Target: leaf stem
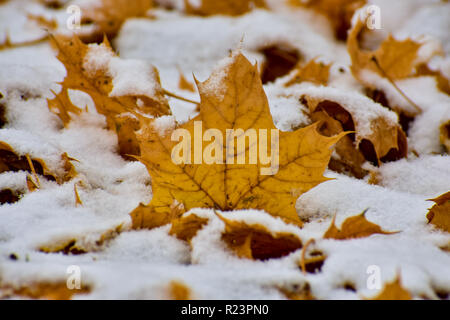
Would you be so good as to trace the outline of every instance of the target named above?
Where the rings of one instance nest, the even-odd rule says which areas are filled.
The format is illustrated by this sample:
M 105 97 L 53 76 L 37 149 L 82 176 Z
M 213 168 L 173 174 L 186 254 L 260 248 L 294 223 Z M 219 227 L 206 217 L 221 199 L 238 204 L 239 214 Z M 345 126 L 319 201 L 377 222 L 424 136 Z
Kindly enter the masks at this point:
M 376 57 L 374 55 L 371 59 L 375 64 L 384 77 L 391 83 L 394 87 L 402 96 L 406 100 L 420 113 L 423 111 L 420 107 L 407 96 L 395 83 L 389 75 L 387 75 L 387 74 L 380 65 Z
M 184 101 L 190 103 L 194 104 L 199 105 L 199 102 L 194 101 L 180 96 L 171 92 L 170 92 L 165 89 L 163 89 L 163 93 L 166 95 L 176 99 Z

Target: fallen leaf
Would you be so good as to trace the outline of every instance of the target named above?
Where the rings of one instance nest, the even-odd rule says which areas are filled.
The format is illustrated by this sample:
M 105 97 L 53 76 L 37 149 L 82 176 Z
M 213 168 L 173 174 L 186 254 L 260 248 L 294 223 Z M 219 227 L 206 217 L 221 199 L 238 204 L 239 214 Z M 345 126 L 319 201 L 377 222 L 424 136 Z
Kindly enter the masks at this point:
M 339 157 L 332 157 L 329 164 L 329 168 L 338 172 L 349 172 L 357 178 L 361 179 L 368 173 L 362 167 L 366 160 L 361 151 L 357 148 L 349 135 L 346 135 L 336 143 L 335 151 Z M 333 118 L 324 110 L 322 109 L 314 112 L 309 116 L 313 122 L 320 121 L 319 130 L 320 133 L 326 136 L 332 136 L 344 132 L 343 123 Z
M 146 166 L 152 178 L 153 199 L 148 206 L 141 205 L 131 213 L 134 227 L 148 228 L 155 225 L 152 220 L 171 222 L 164 218 L 170 216 L 171 206 L 175 199 L 183 204 L 186 211 L 196 207 L 205 208 L 212 208 L 223 211 L 252 208 L 264 210 L 272 215 L 298 225 L 302 225 L 294 205 L 298 196 L 327 179 L 322 175 L 328 163 L 332 147 L 345 133 L 332 137 L 324 137 L 317 132 L 317 125 L 312 125 L 293 132 L 280 132 L 275 128 L 257 69 L 241 53 L 232 56 L 224 68 L 216 71 L 207 81 L 197 84 L 201 98 L 199 115 L 182 125 L 167 128 L 161 133 L 156 120 L 144 118 L 142 128 L 137 134 L 140 143 L 141 155 L 138 159 Z M 190 158 L 186 157 L 191 163 L 173 163 L 172 150 L 178 143 L 170 138 L 176 129 L 183 129 L 190 134 L 186 141 L 194 146 L 203 135 L 194 139 L 200 125 L 204 128 L 215 128 L 215 134 L 225 137 L 231 136 L 227 129 L 255 130 L 265 130 L 279 134 L 279 167 L 262 167 L 262 157 L 253 151 L 252 156 L 257 164 L 242 164 L 230 163 L 237 153 L 237 146 L 230 147 L 232 139 L 226 139 L 226 144 L 219 140 L 198 147 L 197 156 L 204 154 L 211 155 L 213 147 L 219 150 L 210 165 L 201 160 L 199 164 L 192 163 L 192 153 Z M 245 163 L 249 163 L 251 148 L 246 148 L 241 154 Z M 275 144 L 270 152 L 276 154 L 276 144 L 266 139 L 267 145 Z
M 421 63 L 423 64 L 419 64 L 416 68 L 417 75 L 422 76 L 434 76 L 436 80 L 438 89 L 447 94 L 450 95 L 450 80 L 439 70 L 434 70 L 430 69 L 426 63 Z
M 450 232 L 450 191 L 445 193 L 434 199 L 429 199 L 435 202 L 435 205 L 429 209 L 429 211 L 427 214 L 428 223 L 432 224 L 438 228 L 447 232 Z
M 309 283 L 306 283 L 302 285 L 286 285 L 277 287 L 277 288 L 287 299 L 292 300 L 315 300 L 316 298 L 312 295 L 311 290 Z
M 208 223 L 208 219 L 197 216 L 195 213 L 194 213 L 172 220 L 172 224 L 171 228 L 169 232 L 170 235 L 175 235 L 178 239 L 183 240 L 189 242 L 197 233 L 202 227 Z
M 333 217 L 332 223 L 329 228 L 325 233 L 323 237 L 325 239 L 332 239 L 343 240 L 357 238 L 362 238 L 367 237 L 373 234 L 393 234 L 398 232 L 390 232 L 384 231 L 378 225 L 368 221 L 365 217 L 366 209 L 361 214 L 347 218 L 342 224 L 341 228 L 339 229 L 336 227 L 335 222 L 336 216 Z
M 194 84 L 188 81 L 183 74 L 181 70 L 179 70 L 179 81 L 178 85 L 179 89 L 184 90 L 186 90 L 192 92 L 196 92 Z
M 123 224 L 120 224 L 115 227 L 111 229 L 105 231 L 96 239 L 88 238 L 84 239 L 77 239 L 72 237 L 68 239 L 61 239 L 57 241 L 54 241 L 48 244 L 42 245 L 37 249 L 40 251 L 46 253 L 61 253 L 66 255 L 70 254 L 75 255 L 84 254 L 88 252 L 93 252 L 97 251 L 106 243 L 112 240 L 118 236 L 123 230 Z
M 235 16 L 242 15 L 250 11 L 254 8 L 266 8 L 265 0 L 200 0 L 199 4 L 193 5 L 190 0 L 184 0 L 185 8 L 186 13 L 190 14 L 194 14 L 203 16 L 218 15 L 224 15 Z
M 395 39 L 390 35 L 383 41 L 378 49 L 374 51 L 366 51 L 361 49 L 359 39 L 361 33 L 365 27 L 365 23 L 359 18 L 349 34 L 347 41 L 347 49 L 350 55 L 352 61 L 351 68 L 352 72 L 357 79 L 364 82 L 360 75 L 361 70 L 369 70 L 378 74 L 383 77 L 386 76 L 393 80 L 400 79 L 410 76 L 414 72 L 417 61 L 417 52 L 422 45 L 410 39 L 400 41 Z M 378 62 L 378 67 L 376 61 Z
M 317 12 L 327 17 L 333 28 L 335 33 L 335 37 L 340 40 L 344 40 L 347 39 L 347 32 L 351 27 L 351 20 L 356 10 L 362 7 L 366 4 L 366 0 L 311 0 L 307 1 L 301 0 L 290 0 L 290 4 L 294 6 L 299 6 L 312 9 Z
M 17 296 L 29 298 L 34 299 L 57 300 L 70 300 L 74 295 L 85 294 L 89 293 L 92 290 L 87 286 L 83 286 L 79 289 L 68 289 L 66 281 L 62 282 L 36 282 L 22 286 L 18 287 L 11 285 L 0 285 L 0 297 L 5 298 Z
M 93 4 L 89 3 L 82 10 L 81 24 L 93 24 L 93 28 L 88 31 L 90 32 L 79 33 L 80 38 L 84 41 L 89 43 L 101 41 L 104 35 L 111 39 L 115 37 L 126 19 L 134 17 L 140 17 L 145 16 L 147 11 L 152 7 L 152 0 L 135 0 L 131 1 L 127 0 L 101 0 Z
M 402 287 L 401 283 L 400 276 L 397 276 L 395 280 L 391 282 L 385 284 L 382 290 L 378 295 L 371 299 L 372 300 L 410 300 L 412 299 L 411 295 L 407 290 Z
M 329 77 L 329 72 L 331 64 L 326 64 L 322 62 L 317 62 L 314 58 L 306 64 L 302 66 L 299 65 L 296 69 L 294 76 L 285 84 L 286 87 L 306 81 L 321 85 L 327 85 Z
M 169 289 L 168 287 L 169 295 L 169 299 L 172 300 L 192 300 L 191 296 L 192 296 L 190 288 L 183 283 L 177 280 L 174 280 L 169 283 Z
M 450 120 L 441 124 L 440 129 L 440 142 L 443 144 L 447 151 L 447 153 L 450 153 Z
M 380 115 L 370 120 L 365 118 L 368 113 L 361 113 L 347 106 L 347 109 L 337 102 L 306 94 L 302 97 L 302 101 L 308 106 L 310 112 L 310 116 L 313 121 L 323 120 L 322 125 L 319 130 L 322 134 L 329 135 L 334 135 L 344 131 L 356 131 L 355 135 L 351 134 L 337 143 L 336 147 L 336 151 L 341 158 L 342 165 L 350 167 L 356 177 L 363 177 L 366 173 L 362 168 L 365 159 L 377 165 L 382 162 L 386 162 L 400 159 L 406 157 L 407 153 L 407 138 L 400 125 L 382 114 L 383 107 L 373 104 L 372 109 L 376 108 L 381 110 L 372 110 Z M 362 132 L 358 128 L 359 123 L 364 121 L 369 121 L 371 130 Z
M 33 175 L 35 184 L 39 185 L 39 180 L 37 175 L 43 176 L 49 180 L 55 181 L 59 184 L 66 182 L 73 178 L 77 174 L 75 169 L 71 163 L 71 158 L 65 153 L 61 155 L 63 166 L 62 173 L 58 174 L 51 171 L 47 166 L 44 160 L 37 158 L 32 158 L 28 155 L 19 153 L 13 149 L 10 145 L 0 140 L 0 173 L 8 171 L 26 171 Z
M 84 44 L 75 35 L 72 39 L 67 39 L 61 36 L 51 36 L 51 42 L 58 51 L 57 59 L 65 65 L 67 75 L 61 84 L 62 89 L 54 98 L 48 101 L 49 109 L 60 117 L 65 126 L 71 119 L 70 113 L 79 114 L 82 110 L 71 102 L 69 95 L 69 90 L 77 90 L 87 93 L 92 99 L 98 112 L 106 117 L 108 128 L 117 132 L 119 143 L 119 153 L 124 156 L 139 154 L 139 147 L 134 132 L 139 126 L 136 114 L 142 115 L 155 116 L 170 114 L 170 109 L 161 87 L 158 72 L 155 67 L 149 65 L 149 70 L 142 70 L 152 80 L 153 92 L 134 94 L 126 93 L 111 95 L 114 80 L 110 70 L 110 63 L 119 59 L 114 53 L 107 39 L 100 45 L 95 44 L 89 45 Z
M 283 257 L 302 247 L 301 239 L 295 234 L 284 232 L 272 232 L 264 226 L 257 223 L 249 224 L 245 222 L 227 219 L 219 214 L 216 215 L 226 224 L 221 238 L 236 255 L 243 258 L 262 260 Z
M 4 190 L 0 190 L 0 205 L 7 203 L 13 203 L 18 202 L 21 196 L 23 194 L 19 191 L 8 189 L 2 189 Z

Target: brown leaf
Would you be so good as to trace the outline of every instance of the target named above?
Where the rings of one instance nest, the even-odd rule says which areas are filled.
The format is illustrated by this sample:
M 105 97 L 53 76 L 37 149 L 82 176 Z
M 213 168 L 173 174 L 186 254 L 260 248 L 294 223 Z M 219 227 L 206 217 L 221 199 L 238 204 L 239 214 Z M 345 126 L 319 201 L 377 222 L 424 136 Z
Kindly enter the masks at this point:
M 13 297 L 17 296 L 34 299 L 57 300 L 70 300 L 74 295 L 85 294 L 89 293 L 92 290 L 87 286 L 83 286 L 79 289 L 68 289 L 66 282 L 35 282 L 25 286 L 1 285 L 0 288 L 0 297 L 3 298 Z
M 447 153 L 450 153 L 450 120 L 441 124 L 440 129 L 440 140 L 442 144 L 443 144 L 447 151 Z
M 377 165 L 383 162 L 391 161 L 406 157 L 407 153 L 407 142 L 406 135 L 398 124 L 381 115 L 370 122 L 371 134 L 362 134 L 357 130 L 358 142 L 353 135 L 349 135 L 347 139 L 343 139 L 341 143 L 336 145 L 336 150 L 342 160 L 342 163 L 350 168 L 358 178 L 365 173 L 361 166 L 364 161 L 361 156 Z M 363 120 L 356 117 L 337 102 L 304 95 L 303 99 L 310 111 L 310 116 L 313 121 L 321 120 L 325 121 L 319 129 L 322 134 L 328 135 L 338 133 L 344 131 L 354 131 L 357 126 L 358 122 Z
M 327 85 L 329 77 L 329 72 L 331 64 L 326 64 L 322 62 L 317 62 L 314 58 L 306 64 L 302 66 L 299 65 L 296 69 L 296 71 L 292 79 L 289 80 L 285 85 L 286 87 L 306 81 L 321 85 Z
M 429 209 L 429 211 L 427 214 L 428 223 L 430 223 L 434 225 L 438 228 L 447 232 L 450 232 L 450 191 L 445 193 L 434 199 L 429 199 L 435 202 L 435 205 Z
M 149 70 L 141 70 L 147 73 L 152 79 L 155 91 L 147 94 L 110 96 L 113 86 L 113 80 L 107 65 L 95 66 L 95 72 L 86 68 L 86 56 L 90 50 L 97 50 L 97 54 L 112 58 L 116 57 L 105 37 L 101 45 L 85 45 L 75 35 L 72 39 L 67 39 L 61 36 L 51 36 L 51 42 L 58 51 L 57 57 L 65 66 L 67 75 L 62 83 L 62 89 L 54 98 L 48 101 L 49 109 L 58 115 L 66 126 L 71 119 L 70 113 L 79 114 L 82 110 L 73 104 L 70 100 L 67 90 L 77 90 L 87 93 L 92 99 L 98 112 L 106 117 L 108 127 L 117 133 L 119 142 L 119 153 L 124 156 L 139 154 L 139 148 L 134 131 L 139 127 L 138 120 L 138 115 L 160 116 L 170 114 L 170 109 L 161 87 L 158 72 L 155 67 L 149 67 Z
M 169 289 L 168 287 L 169 293 L 169 299 L 172 300 L 192 300 L 191 296 L 192 296 L 190 288 L 183 283 L 177 280 L 174 280 L 169 283 Z
M 247 224 L 246 222 L 227 219 L 219 214 L 216 215 L 225 223 L 225 229 L 222 234 L 222 240 L 227 244 L 230 249 L 236 253 L 239 257 L 251 259 L 264 260 L 272 258 L 277 258 L 285 256 L 302 247 L 301 239 L 295 234 L 284 232 L 278 232 L 274 233 L 261 224 Z
M 138 134 L 141 150 L 140 161 L 145 164 L 152 178 L 153 197 L 149 206 L 141 206 L 131 213 L 134 227 L 147 227 L 154 226 L 153 220 L 169 222 L 170 208 L 174 200 L 183 203 L 185 209 L 202 208 L 213 208 L 223 211 L 252 208 L 264 210 L 274 216 L 278 216 L 289 222 L 302 225 L 294 206 L 297 196 L 328 179 L 322 175 L 328 163 L 332 147 L 344 134 L 333 137 L 325 137 L 319 134 L 314 125 L 291 132 L 279 132 L 274 126 L 267 101 L 256 66 L 252 66 L 241 53 L 233 56 L 222 70 L 218 70 L 206 81 L 198 84 L 201 99 L 199 115 L 182 125 L 168 128 L 162 133 L 153 119 L 145 119 L 142 128 Z M 252 131 L 256 140 L 261 131 L 272 134 L 279 134 L 279 148 L 275 141 L 259 138 L 269 146 L 273 155 L 278 148 L 279 160 L 262 168 L 261 155 L 257 153 L 255 148 L 247 148 L 240 150 L 231 138 L 221 142 L 219 137 L 232 137 L 228 130 Z M 191 149 L 183 151 L 183 159 L 176 163 L 173 153 L 186 143 L 195 146 L 203 135 L 199 128 L 214 128 L 217 140 L 210 143 L 202 143 L 194 153 L 197 157 L 206 154 L 206 161 L 193 159 Z M 177 128 L 187 136 L 179 144 L 171 138 Z M 237 164 L 236 154 L 243 155 L 241 164 Z M 256 147 L 257 141 L 251 141 L 250 145 Z M 250 163 L 250 156 L 254 162 Z
M 185 8 L 186 13 L 190 14 L 194 14 L 203 16 L 218 15 L 223 15 L 236 16 L 244 14 L 250 11 L 255 7 L 260 8 L 266 8 L 265 0 L 200 0 L 201 2 L 200 6 L 195 6 L 191 4 L 189 0 L 184 0 Z
M 49 170 L 44 160 L 37 158 L 32 158 L 26 154 L 19 154 L 8 144 L 6 142 L 0 141 L 0 173 L 7 171 L 26 171 L 33 175 L 34 184 L 39 187 L 39 179 L 37 175 L 43 176 L 49 180 L 54 181 L 60 184 L 68 181 L 78 174 L 70 161 L 74 159 L 67 156 L 67 153 L 62 154 L 61 157 L 63 164 L 63 173 L 59 175 Z
M 197 233 L 202 227 L 208 223 L 208 219 L 197 216 L 195 213 L 192 213 L 187 216 L 183 216 L 179 218 L 172 220 L 172 226 L 169 232 L 170 235 L 175 235 L 178 239 L 183 240 L 189 242 Z
M 179 70 L 179 81 L 178 85 L 179 89 L 184 90 L 186 90 L 192 92 L 196 92 L 196 90 L 194 84 L 188 81 L 185 77 L 181 70 Z
M 412 299 L 411 295 L 407 290 L 402 287 L 401 283 L 400 276 L 397 276 L 395 280 L 391 282 L 385 284 L 382 290 L 378 295 L 371 299 L 372 300 L 410 300 Z
M 132 17 L 140 17 L 145 16 L 146 12 L 152 7 L 152 0 L 135 0 L 131 1 L 127 0 L 101 0 L 93 5 L 90 5 L 82 9 L 81 24 L 93 24 L 93 30 L 86 33 L 80 33 L 79 35 L 82 40 L 89 43 L 96 42 L 100 42 L 105 34 L 110 39 L 114 38 L 117 34 L 125 20 Z
M 332 239 L 343 240 L 357 238 L 362 238 L 367 237 L 373 234 L 392 234 L 397 232 L 391 232 L 383 231 L 380 226 L 368 221 L 365 217 L 366 209 L 361 214 L 347 218 L 342 224 L 341 229 L 338 229 L 335 224 L 336 215 L 333 218 L 332 223 L 329 228 L 325 233 L 323 237 L 325 239 Z
M 364 82 L 359 73 L 364 69 L 373 71 L 383 77 L 386 76 L 393 80 L 400 79 L 410 76 L 415 71 L 418 50 L 422 45 L 410 39 L 400 41 L 395 39 L 390 35 L 385 39 L 377 50 L 373 51 L 365 51 L 360 48 L 359 36 L 365 27 L 364 22 L 358 19 L 356 24 L 351 31 L 347 40 L 347 49 L 350 55 L 352 62 L 351 68 L 352 72 L 357 79 Z M 378 68 L 376 61 L 379 63 Z

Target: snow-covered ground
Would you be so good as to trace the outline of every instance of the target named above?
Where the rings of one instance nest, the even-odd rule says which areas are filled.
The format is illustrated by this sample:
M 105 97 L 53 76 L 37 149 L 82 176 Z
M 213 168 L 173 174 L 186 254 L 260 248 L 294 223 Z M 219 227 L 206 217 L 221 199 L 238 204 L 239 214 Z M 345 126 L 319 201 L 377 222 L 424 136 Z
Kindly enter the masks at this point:
M 439 141 L 439 124 L 450 117 L 450 96 L 438 91 L 426 77 L 399 81 L 398 86 L 425 111 L 410 124 L 408 158 L 374 167 L 378 185 L 369 184 L 368 177 L 361 180 L 328 170 L 325 175 L 334 179 L 321 184 L 299 197 L 296 207 L 301 218 L 308 221 L 302 229 L 293 231 L 305 242 L 311 238 L 317 239 L 313 247 L 328 256 L 320 272 L 303 274 L 297 265 L 301 249 L 283 258 L 264 261 L 252 261 L 236 257 L 219 238 L 225 224 L 209 209 L 199 210 L 211 220 L 196 236 L 190 245 L 168 234 L 170 225 L 151 230 L 131 230 L 130 212 L 140 203 L 151 201 L 151 179 L 144 165 L 137 161 L 126 161 L 117 152 L 117 136 L 105 128 L 105 118 L 97 113 L 90 100 L 78 95 L 78 104 L 90 110 L 78 116 L 64 129 L 58 117 L 49 111 L 47 102 L 60 87 L 57 83 L 64 79 L 65 71 L 48 42 L 0 51 L 0 105 L 5 106 L 7 123 L 0 129 L 0 140 L 10 145 L 17 153 L 44 160 L 51 172 L 60 172 L 63 165 L 59 156 L 65 152 L 71 157 L 79 176 L 62 184 L 40 177 L 41 187 L 35 192 L 28 191 L 25 171 L 8 171 L 0 174 L 0 190 L 11 189 L 24 194 L 18 202 L 0 205 L 0 297 L 6 294 L 1 287 L 23 287 L 42 282 L 66 282 L 69 265 L 80 266 L 82 283 L 90 288 L 89 294 L 74 296 L 80 299 L 112 298 L 127 299 L 155 299 L 168 297 L 167 288 L 170 281 L 177 280 L 189 287 L 195 299 L 285 299 L 279 288 L 303 287 L 308 284 L 314 297 L 321 299 L 356 299 L 375 296 L 380 290 L 367 287 L 368 266 L 379 266 L 383 283 L 391 281 L 400 273 L 402 285 L 416 298 L 436 298 L 450 295 L 450 252 L 441 249 L 450 245 L 450 234 L 439 230 L 427 223 L 426 213 L 433 203 L 428 201 L 450 190 L 450 156 L 444 153 Z M 283 78 L 264 86 L 276 127 L 282 130 L 291 130 L 308 123 L 297 95 L 310 92 L 327 95 L 350 92 L 348 100 L 353 102 L 351 94 L 363 92 L 361 86 L 346 72 L 339 72 L 340 67 L 348 71 L 350 62 L 345 43 L 336 41 L 326 19 L 307 10 L 278 8 L 276 0 L 270 0 L 273 11 L 257 10 L 240 17 L 219 16 L 204 18 L 184 15 L 178 11 L 152 10 L 155 19 L 128 19 L 113 44 L 121 58 L 145 60 L 158 68 L 163 88 L 193 100 L 199 100 L 198 94 L 178 89 L 179 68 L 191 82 L 193 73 L 201 82 L 207 78 L 216 64 L 239 45 L 248 58 L 261 64 L 265 58 L 258 50 L 263 47 L 282 43 L 300 51 L 306 61 L 318 57 L 333 64 L 330 73 L 330 86 L 336 89 L 323 90 L 301 85 L 296 94 L 283 87 Z M 435 62 L 448 77 L 450 73 L 450 4 L 438 1 L 409 0 L 395 1 L 371 1 L 380 6 L 384 34 L 390 32 L 399 37 L 418 37 L 425 34 L 440 42 L 447 56 Z M 34 1 L 10 0 L 0 6 L 0 40 L 7 31 L 12 43 L 36 39 L 46 34 L 34 24 L 26 20 L 26 10 L 39 11 L 39 3 Z M 336 214 L 336 225 L 367 208 L 366 218 L 387 230 L 401 232 L 390 235 L 378 235 L 345 241 L 321 239 Z M 258 211 L 223 213 L 227 217 L 259 222 L 274 230 L 290 230 L 288 226 Z M 171 98 L 169 103 L 177 121 L 184 122 L 195 115 L 195 105 Z M 82 254 L 46 253 L 39 249 L 61 247 L 73 240 L 87 252 Z M 75 200 L 74 183 L 84 204 L 78 206 Z M 98 243 L 99 238 L 109 231 L 111 239 Z M 402 104 L 401 98 L 392 93 L 392 99 Z

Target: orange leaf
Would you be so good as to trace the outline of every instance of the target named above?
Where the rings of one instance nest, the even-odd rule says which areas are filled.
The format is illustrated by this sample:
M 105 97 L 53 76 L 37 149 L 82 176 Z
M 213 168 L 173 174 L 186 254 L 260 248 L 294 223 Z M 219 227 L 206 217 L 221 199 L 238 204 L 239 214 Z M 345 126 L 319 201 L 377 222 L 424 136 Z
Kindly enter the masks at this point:
M 430 223 L 434 225 L 438 228 L 447 232 L 450 232 L 450 191 L 434 199 L 429 199 L 435 202 L 435 205 L 429 209 L 429 211 L 427 214 L 428 223 Z
M 347 218 L 342 224 L 341 229 L 338 229 L 335 224 L 335 220 L 336 216 L 333 217 L 332 223 L 329 228 L 324 234 L 323 238 L 328 239 L 347 240 L 345 239 L 362 238 L 367 237 L 373 234 L 392 234 L 397 232 L 391 232 L 383 231 L 380 226 L 368 221 L 365 217 L 365 213 L 366 213 L 368 209 L 365 209 L 361 214 Z

